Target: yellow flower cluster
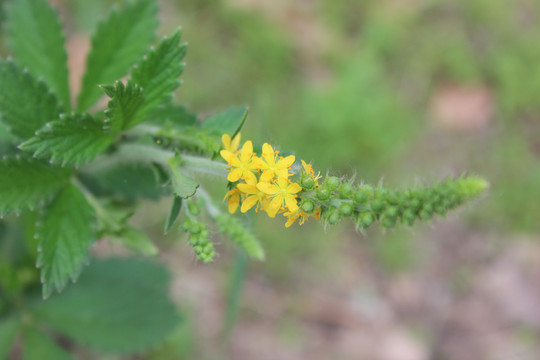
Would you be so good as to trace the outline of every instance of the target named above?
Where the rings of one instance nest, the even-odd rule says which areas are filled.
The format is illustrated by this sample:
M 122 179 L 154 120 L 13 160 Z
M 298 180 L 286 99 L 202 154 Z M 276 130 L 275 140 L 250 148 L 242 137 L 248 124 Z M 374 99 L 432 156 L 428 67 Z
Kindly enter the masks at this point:
M 279 152 L 274 150 L 270 144 L 265 143 L 262 148 L 262 153 L 260 157 L 253 151 L 253 145 L 251 141 L 246 141 L 240 150 L 238 150 L 240 143 L 240 133 L 232 139 L 226 134 L 221 137 L 224 148 L 220 153 L 230 166 L 227 178 L 231 183 L 235 183 L 235 187 L 227 193 L 225 197 L 228 201 L 229 212 L 234 213 L 241 204 L 240 210 L 244 213 L 254 207 L 256 211 L 261 210 L 266 212 L 272 219 L 281 210 L 290 219 L 297 216 L 299 209 L 297 199 L 297 194 L 302 191 L 302 187 L 288 178 L 292 175 L 290 171 L 296 157 L 292 155 L 286 157 L 278 156 Z

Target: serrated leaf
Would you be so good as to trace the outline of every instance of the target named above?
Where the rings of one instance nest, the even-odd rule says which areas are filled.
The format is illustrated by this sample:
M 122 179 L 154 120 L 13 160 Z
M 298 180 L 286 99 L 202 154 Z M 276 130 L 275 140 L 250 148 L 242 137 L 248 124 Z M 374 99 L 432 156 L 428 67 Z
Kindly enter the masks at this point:
M 180 213 L 182 206 L 183 199 L 182 198 L 178 196 L 174 196 L 170 211 L 166 220 L 164 231 L 166 235 L 170 230 L 178 217 Z
M 35 77 L 42 77 L 44 81 L 56 94 L 66 108 L 70 109 L 70 92 L 68 78 L 67 57 L 64 45 L 65 40 L 56 11 L 44 0 L 17 0 L 10 1 L 7 7 L 7 29 L 12 50 L 18 63 L 28 68 Z
M 208 118 L 202 123 L 201 129 L 217 135 L 228 134 L 234 137 L 239 132 L 246 120 L 248 112 L 246 105 L 241 107 L 231 107 L 224 111 Z
M 126 128 L 131 127 L 131 124 L 139 123 L 144 115 L 141 110 L 143 109 L 145 98 L 142 88 L 128 80 L 125 86 L 122 82 L 116 82 L 114 86 L 103 86 L 106 93 L 111 99 L 108 104 L 108 108 L 106 112 L 110 126 L 112 132 L 118 132 Z
M 91 40 L 91 50 L 87 58 L 87 69 L 83 79 L 82 88 L 78 98 L 78 111 L 85 111 L 99 99 L 101 92 L 97 85 L 112 83 L 126 74 L 131 66 L 143 55 L 153 40 L 158 24 L 156 17 L 157 9 L 155 1 L 149 0 L 140 0 L 133 3 L 128 3 L 121 11 L 112 11 L 108 18 L 99 24 L 96 31 Z
M 153 243 L 149 236 L 140 230 L 135 228 L 131 226 L 127 226 L 126 228 L 115 234 L 109 236 L 109 240 L 115 242 L 119 243 L 127 249 L 139 254 L 147 256 L 152 256 L 158 254 L 158 249 Z
M 134 259 L 110 259 L 93 263 L 81 276 L 77 285 L 69 288 L 63 293 L 43 302 L 36 303 L 32 311 L 38 320 L 46 322 L 49 326 L 76 341 L 87 346 L 107 352 L 120 353 L 130 353 L 145 350 L 163 340 L 175 328 L 179 320 L 175 307 L 170 300 L 168 294 L 169 275 L 164 268 L 156 264 Z
M 198 189 L 199 185 L 196 180 L 193 179 L 184 173 L 180 166 L 181 161 L 178 157 L 173 157 L 168 161 L 170 173 L 171 174 L 170 178 L 174 194 L 184 199 L 188 198 L 194 195 Z
M 0 215 L 5 215 L 13 211 L 20 212 L 37 206 L 49 200 L 66 184 L 70 174 L 70 170 L 65 168 L 53 167 L 36 159 L 14 158 L 5 158 L 0 161 Z
M 181 36 L 180 30 L 178 30 L 169 37 L 164 38 L 158 45 L 156 49 L 152 50 L 146 54 L 142 61 L 133 68 L 131 80 L 142 88 L 145 96 L 145 100 L 142 113 L 147 115 L 171 99 L 172 93 L 180 84 L 179 78 L 184 68 L 184 64 L 182 61 L 186 52 L 186 45 L 179 43 Z M 131 122 L 124 127 L 127 128 L 133 126 L 137 122 Z M 136 120 L 141 121 L 142 117 Z
M 16 136 L 24 139 L 34 136 L 34 132 L 39 129 L 48 122 L 58 119 L 61 109 L 55 96 L 50 92 L 45 83 L 37 80 L 30 74 L 11 61 L 0 61 L 0 116 L 3 123 L 9 127 L 11 133 Z
M 20 323 L 18 319 L 14 317 L 0 319 L 0 360 L 5 360 L 9 354 L 12 348 L 20 327 Z
M 64 350 L 49 336 L 33 328 L 29 328 L 24 331 L 23 342 L 23 349 L 22 360 L 41 360 L 45 359 L 64 360 L 72 360 L 73 358 L 68 352 Z
M 19 148 L 33 153 L 35 157 L 45 159 L 52 163 L 66 165 L 79 165 L 91 161 L 99 154 L 105 150 L 114 140 L 114 136 L 106 132 L 104 123 L 93 118 L 88 114 L 71 114 L 49 123 L 37 132 L 35 136 L 22 143 Z
M 43 284 L 43 295 L 46 299 L 56 288 L 59 292 L 65 287 L 69 279 L 76 280 L 84 263 L 88 257 L 88 246 L 94 241 L 95 213 L 93 207 L 89 205 L 84 195 L 74 185 L 68 185 L 41 214 L 36 227 L 36 235 L 39 239 L 37 265 L 41 270 L 41 280 Z

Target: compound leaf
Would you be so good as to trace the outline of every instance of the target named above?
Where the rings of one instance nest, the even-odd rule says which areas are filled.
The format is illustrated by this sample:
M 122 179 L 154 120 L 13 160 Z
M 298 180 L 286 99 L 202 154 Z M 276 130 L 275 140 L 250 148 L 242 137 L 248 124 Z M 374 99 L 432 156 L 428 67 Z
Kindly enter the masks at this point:
M 178 30 L 169 37 L 163 38 L 157 47 L 146 54 L 142 61 L 135 66 L 132 71 L 132 80 L 143 89 L 145 96 L 144 106 L 142 112 L 147 115 L 172 98 L 172 93 L 180 84 L 179 78 L 184 68 L 184 64 L 182 60 L 186 52 L 186 45 L 179 43 L 182 31 Z M 137 124 L 133 121 L 124 125 L 126 128 Z M 143 118 L 137 118 L 139 122 Z
M 128 80 L 126 85 L 119 81 L 113 86 L 102 86 L 106 93 L 111 99 L 108 104 L 108 108 L 106 112 L 110 126 L 112 132 L 117 132 L 126 128 L 131 127 L 131 125 L 141 121 L 142 113 L 145 97 L 142 88 Z
M 78 111 L 85 111 L 99 99 L 101 92 L 97 85 L 104 84 L 110 84 L 127 73 L 129 69 L 145 52 L 154 38 L 158 22 L 156 18 L 157 8 L 155 1 L 149 0 L 141 0 L 128 4 L 120 11 L 112 11 L 108 18 L 99 24 L 96 31 L 91 40 L 91 50 L 87 58 L 87 69 L 83 79 L 82 88 L 78 98 Z
M 69 279 L 76 280 L 84 263 L 88 256 L 88 246 L 94 241 L 95 213 L 93 207 L 88 203 L 84 195 L 74 185 L 68 185 L 57 197 L 41 214 L 36 227 L 36 235 L 39 240 L 38 249 L 37 265 L 41 270 L 41 280 L 43 284 L 43 297 L 47 298 L 55 288 L 60 291 L 65 287 Z
M 8 357 L 10 350 L 13 346 L 16 337 L 20 327 L 20 323 L 18 319 L 13 317 L 6 318 L 0 319 L 0 360 L 4 360 Z
M 50 121 L 57 119 L 62 110 L 59 106 L 56 97 L 52 94 L 44 83 L 35 79 L 32 75 L 11 61 L 0 61 L 0 113 L 3 123 L 9 127 L 11 133 L 16 136 L 24 139 L 34 136 L 34 132 Z
M 229 134 L 232 138 L 238 133 L 245 122 L 248 112 L 246 105 L 241 107 L 231 107 L 224 111 L 208 118 L 202 123 L 201 129 L 205 130 L 211 133 L 215 133 L 216 135 Z
M 37 319 L 45 322 L 54 329 L 78 342 L 102 351 L 116 353 L 131 353 L 147 349 L 161 341 L 174 330 L 179 320 L 177 312 L 168 295 L 169 274 L 164 268 L 156 264 L 131 258 L 132 259 L 111 259 L 94 262 L 81 276 L 77 285 L 69 288 L 63 293 L 43 302 L 37 302 L 32 310 Z
M 7 11 L 7 29 L 11 47 L 19 64 L 28 68 L 35 77 L 42 77 L 44 81 L 56 94 L 66 108 L 70 109 L 70 94 L 68 78 L 67 57 L 64 45 L 65 40 L 56 11 L 44 0 L 17 0 L 8 2 Z
M 95 119 L 88 114 L 70 114 L 48 124 L 38 131 L 35 136 L 29 139 L 19 146 L 22 149 L 33 153 L 35 157 L 46 159 L 52 163 L 66 165 L 78 165 L 90 161 L 108 147 L 115 138 L 110 134 L 105 131 L 105 123 Z
M 24 341 L 22 360 L 40 360 L 44 359 L 67 360 L 72 360 L 73 358 L 70 354 L 61 348 L 49 336 L 33 328 L 29 328 L 24 331 L 23 341 Z
M 69 169 L 54 167 L 35 159 L 8 157 L 0 160 L 0 215 L 4 215 L 12 211 L 20 212 L 29 208 L 35 207 L 51 199 L 66 183 L 70 173 Z

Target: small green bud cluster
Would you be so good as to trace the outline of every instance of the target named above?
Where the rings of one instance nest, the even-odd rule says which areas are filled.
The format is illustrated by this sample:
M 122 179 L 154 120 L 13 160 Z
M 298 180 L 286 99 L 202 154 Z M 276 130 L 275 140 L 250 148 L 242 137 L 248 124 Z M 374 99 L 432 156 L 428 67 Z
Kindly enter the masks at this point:
M 308 214 L 316 208 L 321 208 L 322 218 L 329 224 L 336 224 L 345 218 L 352 218 L 359 229 L 365 229 L 378 221 L 384 228 L 392 228 L 399 224 L 413 225 L 416 220 L 428 221 L 435 215 L 443 216 L 450 210 L 477 196 L 487 188 L 488 184 L 482 179 L 474 177 L 462 177 L 437 183 L 430 187 L 401 191 L 393 191 L 382 187 L 374 188 L 368 184 L 356 185 L 351 181 L 340 179 L 334 176 L 328 176 L 319 188 L 305 191 L 301 195 L 300 208 Z
M 200 214 L 200 208 L 194 201 L 190 201 L 187 203 L 188 213 L 188 217 L 182 225 L 182 229 L 189 234 L 189 243 L 193 248 L 198 260 L 199 260 L 205 263 L 210 263 L 214 258 L 216 254 L 214 248 L 214 244 L 209 239 L 209 232 L 206 223 L 201 221 L 198 221 L 196 217 Z
M 259 242 L 251 232 L 236 218 L 227 214 L 219 214 L 216 218 L 219 230 L 231 239 L 241 248 L 245 251 L 252 257 L 260 260 L 264 260 L 264 251 Z

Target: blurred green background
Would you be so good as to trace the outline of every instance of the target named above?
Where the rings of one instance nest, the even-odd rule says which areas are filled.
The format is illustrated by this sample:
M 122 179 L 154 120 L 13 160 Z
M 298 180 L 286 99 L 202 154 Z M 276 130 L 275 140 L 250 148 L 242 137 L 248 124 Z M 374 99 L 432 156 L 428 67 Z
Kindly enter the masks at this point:
M 522 256 L 536 253 L 540 223 L 540 3 L 534 0 L 408 0 L 370 0 L 344 1 L 322 0 L 162 0 L 161 34 L 167 34 L 181 24 L 184 38 L 189 44 L 186 69 L 176 99 L 204 116 L 233 105 L 249 104 L 250 114 L 242 137 L 260 143 L 267 141 L 313 164 L 315 169 L 339 175 L 356 175 L 358 180 L 401 188 L 467 172 L 485 176 L 492 185 L 488 196 L 459 212 L 427 226 L 386 232 L 374 230 L 365 236 L 355 233 L 352 224 L 325 230 L 321 224 L 311 223 L 285 230 L 281 221 L 254 217 L 254 228 L 267 250 L 267 262 L 250 265 L 232 338 L 224 351 L 219 345 L 218 325 L 207 324 L 223 320 L 234 261 L 232 253 L 224 248 L 216 263 L 203 268 L 194 264 L 186 246 L 173 247 L 166 259 L 178 273 L 178 301 L 192 310 L 185 325 L 166 346 L 151 355 L 154 359 L 181 358 L 216 359 L 223 352 L 235 359 L 357 359 L 497 359 L 492 340 L 486 334 L 496 334 L 526 352 L 523 359 L 538 358 L 539 325 L 532 315 L 505 318 L 496 323 L 474 317 L 481 312 L 470 310 L 467 301 L 487 296 L 483 286 L 499 270 L 519 285 L 538 265 L 538 256 L 530 260 L 536 267 L 523 269 Z M 84 57 L 85 38 L 102 16 L 118 1 L 58 0 L 70 38 L 72 58 Z M 139 216 L 157 240 L 169 204 L 148 204 L 154 211 Z M 370 354 L 368 344 L 386 339 L 374 347 L 383 349 L 395 333 L 405 334 L 400 354 L 412 353 L 411 357 Z M 451 332 L 455 311 L 471 321 L 462 323 L 456 335 Z M 510 256 L 510 268 L 492 268 Z M 519 290 L 504 288 L 499 291 L 525 297 Z M 170 244 L 182 236 L 179 231 L 166 238 Z

